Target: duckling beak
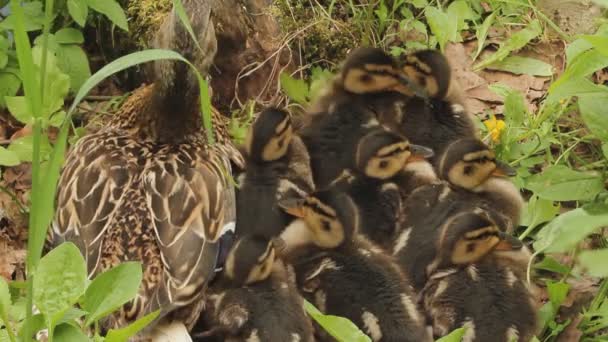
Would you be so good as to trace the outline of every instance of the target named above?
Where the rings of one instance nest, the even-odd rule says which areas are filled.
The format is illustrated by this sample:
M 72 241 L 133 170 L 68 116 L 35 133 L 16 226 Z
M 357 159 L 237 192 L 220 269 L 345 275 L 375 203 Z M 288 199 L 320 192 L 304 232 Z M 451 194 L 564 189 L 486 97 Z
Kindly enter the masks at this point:
M 499 232 L 499 236 L 500 240 L 498 244 L 496 245 L 495 250 L 500 251 L 513 251 L 522 249 L 524 245 L 522 241 L 515 237 L 509 234 L 503 232 Z
M 433 157 L 434 157 L 434 151 L 430 148 L 424 146 L 412 144 L 410 144 L 409 147 L 412 154 L 408 160 L 408 162 L 423 161 L 424 161 Z
M 517 175 L 517 171 L 506 163 L 500 161 L 496 161 L 496 168 L 492 174 L 493 176 L 502 177 L 512 177 Z
M 300 218 L 304 217 L 304 210 L 303 212 L 304 204 L 304 199 L 300 198 L 290 198 L 279 201 L 278 206 L 289 214 L 295 217 Z

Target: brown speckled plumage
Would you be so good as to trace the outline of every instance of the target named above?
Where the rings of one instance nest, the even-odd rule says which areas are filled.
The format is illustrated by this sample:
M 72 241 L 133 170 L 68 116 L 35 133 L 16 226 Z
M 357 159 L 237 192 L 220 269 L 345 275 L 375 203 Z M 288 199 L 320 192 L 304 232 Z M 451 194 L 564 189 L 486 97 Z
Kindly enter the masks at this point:
M 93 276 L 125 261 L 141 261 L 144 278 L 136 299 L 126 305 L 103 324 L 104 329 L 121 326 L 157 309 L 161 308 L 161 318 L 175 318 L 174 312 L 189 327 L 199 315 L 206 285 L 213 273 L 218 251 L 218 240 L 225 224 L 235 220 L 234 189 L 226 175 L 230 174 L 231 162 L 242 168 L 242 156 L 230 141 L 220 114 L 213 111 L 215 143 L 210 145 L 202 129 L 202 122 L 198 104 L 198 86 L 188 70 L 174 62 L 162 64 L 166 68 L 172 68 L 172 72 L 162 72 L 155 84 L 144 86 L 135 91 L 108 125 L 96 133 L 83 137 L 68 154 L 59 185 L 56 214 L 51 239 L 55 245 L 66 240 L 76 243 L 87 260 L 89 274 Z M 202 28 L 208 27 L 209 8 L 200 0 L 183 1 L 186 10 L 195 12 L 191 19 L 195 29 L 202 30 L 199 39 L 216 39 Z M 178 28 L 173 14 L 161 30 L 160 36 L 169 34 L 175 40 L 191 40 L 183 28 Z M 210 47 L 207 53 L 215 54 L 215 42 L 200 41 L 202 47 Z M 209 59 L 187 51 L 198 64 Z M 192 43 L 173 47 L 170 39 L 165 48 L 188 48 Z M 197 65 L 204 72 L 208 65 Z

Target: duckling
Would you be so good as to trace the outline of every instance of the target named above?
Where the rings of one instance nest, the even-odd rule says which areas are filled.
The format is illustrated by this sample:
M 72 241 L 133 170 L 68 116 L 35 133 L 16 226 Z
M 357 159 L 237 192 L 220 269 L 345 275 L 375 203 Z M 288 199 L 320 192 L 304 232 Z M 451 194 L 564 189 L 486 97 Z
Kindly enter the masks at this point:
M 246 170 L 239 178 L 240 187 L 237 192 L 237 225 L 236 230 L 238 235 L 251 234 L 257 234 L 270 238 L 278 236 L 290 220 L 289 216 L 276 205 L 278 200 L 289 196 L 301 197 L 314 190 L 309 158 L 305 147 L 299 137 L 294 134 L 290 116 L 288 112 L 275 108 L 266 108 L 258 117 L 251 127 L 247 135 L 245 144 Z
M 184 62 L 164 60 L 154 63 L 155 82 L 136 90 L 123 105 L 110 123 L 97 132 L 83 137 L 67 155 L 58 188 L 56 213 L 49 239 L 55 245 L 71 240 L 79 247 L 87 262 L 88 273 L 91 277 L 126 261 L 141 261 L 143 269 L 143 279 L 137 297 L 101 324 L 103 330 L 120 327 L 160 308 L 160 317 L 140 337 L 153 339 L 163 334 L 163 326 L 181 325 L 182 336 L 168 336 L 171 341 L 188 340 L 187 332 L 202 311 L 207 283 L 213 278 L 222 236 L 233 228 L 236 215 L 234 188 L 225 175 L 231 173 L 231 162 L 243 168 L 243 158 L 231 141 L 221 114 L 214 110 L 212 114 L 215 143 L 211 144 L 204 132 L 199 107 L 199 86 L 196 76 Z M 216 51 L 216 41 L 208 2 L 203 0 L 184 0 L 183 4 L 189 15 L 198 43 L 191 39 L 174 10 L 161 27 L 155 42 L 155 47 L 178 50 L 204 73 L 209 69 Z
M 533 296 L 523 277 L 531 254 L 521 241 L 500 231 L 496 224 L 484 216 L 474 212 L 464 212 L 455 216 L 442 229 L 437 247 L 440 251 L 436 259 L 428 270 L 429 279 L 421 293 L 423 304 L 432 324 L 435 337 L 440 337 L 463 325 L 466 330 L 463 340 L 472 341 L 495 341 L 499 342 L 530 341 L 536 332 L 537 319 Z
M 375 243 L 383 247 L 389 246 L 395 233 L 401 214 L 403 200 L 414 188 L 437 180 L 433 167 L 425 159 L 432 157 L 433 151 L 424 147 L 411 144 L 404 137 L 382 128 L 378 128 L 367 134 L 359 141 L 354 158 L 355 169 L 351 171 L 346 170 L 345 175 L 336 181 L 334 185 L 341 188 L 349 194 L 359 209 L 361 220 L 361 233 Z
M 392 258 L 385 255 L 380 249 L 357 234 L 360 217 L 356 206 L 349 196 L 334 189 L 316 192 L 304 199 L 281 204 L 285 210 L 299 219 L 290 224 L 281 235 L 287 247 L 283 253 L 294 268 L 299 289 L 309 301 L 313 302 L 318 309 L 326 314 L 342 316 L 348 318 L 375 341 L 431 341 L 425 326 L 423 317 L 419 312 L 410 287 Z
M 502 231 L 511 232 L 518 226 L 523 201 L 518 190 L 505 176 L 513 174 L 513 169 L 495 160 L 494 155 L 481 141 L 473 139 L 462 139 L 450 145 L 441 158 L 440 176 L 447 181 L 433 183 L 417 188 L 404 202 L 402 219 L 393 240 L 392 253 L 404 269 L 407 276 L 411 277 L 414 287 L 418 289 L 426 282 L 426 274 L 422 271 L 434 256 L 434 231 L 457 213 L 478 208 L 491 218 Z
M 394 59 L 380 48 L 362 47 L 355 49 L 349 53 L 344 62 L 339 73 L 324 91 L 319 98 L 309 109 L 310 113 L 332 112 L 333 104 L 356 101 L 359 105 L 367 105 L 376 101 L 377 97 L 392 96 L 389 94 L 403 94 L 409 97 L 415 95 L 417 85 L 404 78 Z
M 385 110 L 379 110 L 380 121 L 408 137 L 414 143 L 430 147 L 439 155 L 448 144 L 460 138 L 473 138 L 478 137 L 477 129 L 472 119 L 465 109 L 456 81 L 451 79 L 451 70 L 448 62 L 444 55 L 439 52 L 431 50 L 423 50 L 405 56 L 402 62 L 401 69 L 406 78 L 425 90 L 426 96 L 412 96 L 400 103 L 401 110 L 397 111 Z
M 197 336 L 220 336 L 226 341 L 305 341 L 313 341 L 313 330 L 311 322 L 304 312 L 302 299 L 295 288 L 293 283 L 288 279 L 286 267 L 276 255 L 284 245 L 279 238 L 270 239 L 257 235 L 245 235 L 237 240 L 226 260 L 226 267 L 222 277 L 212 286 L 209 304 L 212 314 L 213 328 Z

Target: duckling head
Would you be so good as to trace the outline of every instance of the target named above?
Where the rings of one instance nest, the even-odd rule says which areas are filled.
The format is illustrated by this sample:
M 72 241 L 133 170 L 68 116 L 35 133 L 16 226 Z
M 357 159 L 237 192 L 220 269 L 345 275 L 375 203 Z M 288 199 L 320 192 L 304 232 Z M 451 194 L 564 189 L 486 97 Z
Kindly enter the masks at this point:
M 449 145 L 444 152 L 439 165 L 439 172 L 441 177 L 453 185 L 472 191 L 477 192 L 485 190 L 485 186 L 488 181 L 495 178 L 504 178 L 516 175 L 515 170 L 506 164 L 496 160 L 494 152 L 489 149 L 483 142 L 477 139 L 461 139 Z
M 295 217 L 300 218 L 287 227 L 281 235 L 281 239 L 285 242 L 286 248 L 290 250 L 296 247 L 312 245 L 325 249 L 331 249 L 339 247 L 352 240 L 358 228 L 358 210 L 351 198 L 347 195 L 334 189 L 315 192 L 303 199 L 280 203 L 283 210 Z
M 243 286 L 266 280 L 271 274 L 276 257 L 277 250 L 281 250 L 285 244 L 279 239 L 270 239 L 256 235 L 247 235 L 240 238 L 235 244 L 228 255 L 225 268 L 225 274 L 234 286 Z
M 365 135 L 359 142 L 357 147 L 355 160 L 357 169 L 368 177 L 379 179 L 387 179 L 396 175 L 399 171 L 403 170 L 406 164 L 424 160 L 433 156 L 433 150 L 419 145 L 410 144 L 408 140 L 401 135 L 381 128 L 372 131 Z
M 366 94 L 393 91 L 397 91 L 409 96 L 414 94 L 413 90 L 409 88 L 405 79 L 401 75 L 393 58 L 382 50 L 377 48 L 365 47 L 355 49 L 348 55 L 342 67 L 341 75 L 341 79 L 344 89 L 352 93 L 359 94 Z
M 256 120 L 249 129 L 246 139 L 245 144 L 246 151 L 250 159 L 261 162 L 268 162 L 277 160 L 281 158 L 286 154 L 293 136 L 293 128 L 290 115 L 286 111 L 275 108 L 267 108 L 261 112 Z
M 468 265 L 479 261 L 493 251 L 513 251 L 523 249 L 523 243 L 516 238 L 501 231 L 495 222 L 492 221 L 487 213 L 481 210 L 477 209 L 473 211 L 460 213 L 452 217 L 442 227 L 438 245 L 439 249 L 439 256 L 438 263 L 440 266 L 455 265 Z
M 443 99 L 448 95 L 450 86 L 451 75 L 451 71 L 449 63 L 445 56 L 440 52 L 432 50 L 422 50 L 406 55 L 403 61 L 401 68 L 405 76 L 424 89 L 429 97 Z

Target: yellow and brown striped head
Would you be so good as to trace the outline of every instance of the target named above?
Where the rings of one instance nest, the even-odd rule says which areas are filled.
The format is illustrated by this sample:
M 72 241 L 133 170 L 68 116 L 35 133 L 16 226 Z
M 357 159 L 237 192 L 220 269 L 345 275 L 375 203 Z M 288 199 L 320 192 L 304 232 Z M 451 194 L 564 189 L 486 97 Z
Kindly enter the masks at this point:
M 434 50 L 422 50 L 404 56 L 402 62 L 401 69 L 405 76 L 420 87 L 426 90 L 428 96 L 434 98 L 443 99 L 448 95 L 450 86 L 451 76 L 451 70 L 448 61 L 442 53 Z
M 286 154 L 293 135 L 293 127 L 289 113 L 283 110 L 275 108 L 267 108 L 261 112 L 256 120 L 249 129 L 246 139 L 245 144 L 246 151 L 250 159 L 260 162 L 266 162 L 278 160 Z
M 440 160 L 439 167 L 440 177 L 446 180 L 453 185 L 464 188 L 468 190 L 474 190 L 492 177 L 506 177 L 515 175 L 515 170 L 506 164 L 496 160 L 494 152 L 480 140 L 467 138 L 458 140 L 449 145 L 445 150 Z
M 251 284 L 262 281 L 268 278 L 272 272 L 273 266 L 277 256 L 277 249 L 280 253 L 282 246 L 280 239 L 268 239 L 264 237 L 256 235 L 248 235 L 240 238 L 233 246 L 227 258 L 225 268 L 225 275 L 231 281 L 234 286 L 242 286 Z

